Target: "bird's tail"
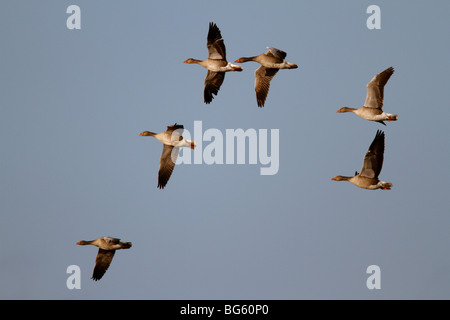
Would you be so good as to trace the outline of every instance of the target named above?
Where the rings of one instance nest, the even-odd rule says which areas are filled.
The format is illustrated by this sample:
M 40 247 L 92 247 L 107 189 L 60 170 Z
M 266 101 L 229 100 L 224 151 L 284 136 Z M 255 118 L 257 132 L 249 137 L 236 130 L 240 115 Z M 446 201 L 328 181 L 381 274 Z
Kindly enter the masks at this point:
M 381 189 L 384 190 L 390 190 L 393 186 L 393 184 L 389 182 L 381 181 Z
M 398 119 L 398 115 L 394 114 L 388 114 L 388 118 L 387 121 L 397 121 Z

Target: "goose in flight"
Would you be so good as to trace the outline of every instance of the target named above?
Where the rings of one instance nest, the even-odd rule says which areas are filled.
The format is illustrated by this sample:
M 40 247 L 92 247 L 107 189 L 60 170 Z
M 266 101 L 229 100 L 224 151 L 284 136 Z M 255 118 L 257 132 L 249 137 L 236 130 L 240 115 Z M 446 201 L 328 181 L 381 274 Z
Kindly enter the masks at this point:
M 284 60 L 286 56 L 286 52 L 272 47 L 267 47 L 268 51 L 257 56 L 249 57 L 241 57 L 234 62 L 241 63 L 252 61 L 257 62 L 262 65 L 254 72 L 255 78 L 255 83 L 254 85 L 256 94 L 256 98 L 258 107 L 264 107 L 265 102 L 269 91 L 270 86 L 270 82 L 280 69 L 294 69 L 298 68 L 297 64 L 290 63 Z
M 334 181 L 348 181 L 361 188 L 372 190 L 380 189 L 385 190 L 390 190 L 393 184 L 389 182 L 381 181 L 378 177 L 382 168 L 384 155 L 385 135 L 383 131 L 378 130 L 374 139 L 365 155 L 360 173 L 356 172 L 353 177 L 341 176 L 339 175 L 333 178 Z
M 209 24 L 209 29 L 207 37 L 208 58 L 204 61 L 190 58 L 183 62 L 189 64 L 196 63 L 204 67 L 208 70 L 205 80 L 204 95 L 204 102 L 207 104 L 211 103 L 213 99 L 213 95 L 217 95 L 224 80 L 225 72 L 232 71 L 241 71 L 244 69 L 240 66 L 229 63 L 226 59 L 226 49 L 219 29 L 215 23 L 211 22 Z
M 383 105 L 384 93 L 384 87 L 393 73 L 394 73 L 394 67 L 389 67 L 372 78 L 366 86 L 367 90 L 366 100 L 365 101 L 364 106 L 358 109 L 345 107 L 340 108 L 336 113 L 352 112 L 364 119 L 381 123 L 385 126 L 384 120 L 390 121 L 394 121 L 398 120 L 398 115 L 392 114 L 387 113 L 382 110 Z
M 102 237 L 95 240 L 89 241 L 82 240 L 76 243 L 78 245 L 93 245 L 99 248 L 96 259 L 94 270 L 91 279 L 97 281 L 101 279 L 110 265 L 114 256 L 116 250 L 123 249 L 127 249 L 131 248 L 132 244 L 131 242 L 120 242 L 120 239 L 109 237 Z
M 161 133 L 157 133 L 146 131 L 140 133 L 140 136 L 153 136 L 163 144 L 163 148 L 162 153 L 160 159 L 160 163 L 158 177 L 158 188 L 163 189 L 166 185 L 174 169 L 175 164 L 178 156 L 180 147 L 187 147 L 194 149 L 197 143 L 193 140 L 188 140 L 182 137 L 182 134 L 184 129 L 183 125 L 179 125 L 176 123 L 172 126 L 167 126 L 167 130 Z

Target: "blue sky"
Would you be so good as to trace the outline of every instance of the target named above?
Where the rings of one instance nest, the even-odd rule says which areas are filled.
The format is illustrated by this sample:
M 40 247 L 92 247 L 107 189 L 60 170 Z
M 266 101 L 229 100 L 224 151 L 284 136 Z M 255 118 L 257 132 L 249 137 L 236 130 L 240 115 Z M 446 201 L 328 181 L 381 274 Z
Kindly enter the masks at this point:
M 448 299 L 450 283 L 448 169 L 449 106 L 448 99 L 449 43 L 448 1 L 394 1 L 281 1 L 274 7 L 272 1 L 75 1 L 9 1 L 0 3 L 0 89 L 1 202 L 0 299 Z M 138 136 L 144 130 L 159 132 L 177 121 L 191 132 L 195 121 L 202 121 L 203 129 L 279 129 L 279 172 L 271 176 L 260 175 L 260 164 L 178 165 L 165 190 L 157 189 L 157 174 L 162 145 L 157 140 Z M 275 76 L 264 108 L 257 108 L 253 86 L 256 63 L 245 63 L 243 72 L 228 73 L 219 93 L 210 105 L 203 104 L 204 67 L 182 64 L 186 58 L 207 58 L 206 37 L 210 20 L 220 27 L 230 60 L 263 53 L 268 45 L 287 51 L 287 61 L 300 65 L 296 70 L 282 70 Z M 362 160 L 378 128 L 386 132 L 384 163 L 380 178 L 395 184 L 391 191 L 370 191 L 330 179 L 338 174 L 351 175 L 361 168 Z M 385 127 L 350 114 L 335 114 L 341 106 L 358 107 L 364 103 L 366 83 L 379 72 L 392 65 L 396 70 L 385 88 L 384 110 L 400 117 Z M 132 249 L 117 252 L 114 261 L 100 282 L 90 280 L 97 248 L 75 246 L 78 240 L 89 240 L 108 235 L 133 242 Z M 81 30 L 68 30 L 66 7 L 74 4 L 81 8 Z M 81 290 L 68 290 L 66 267 L 77 264 L 81 269 Z M 374 4 L 381 8 L 381 30 L 368 30 L 366 8 Z M 381 271 L 381 290 L 368 290 L 366 267 L 377 264 Z

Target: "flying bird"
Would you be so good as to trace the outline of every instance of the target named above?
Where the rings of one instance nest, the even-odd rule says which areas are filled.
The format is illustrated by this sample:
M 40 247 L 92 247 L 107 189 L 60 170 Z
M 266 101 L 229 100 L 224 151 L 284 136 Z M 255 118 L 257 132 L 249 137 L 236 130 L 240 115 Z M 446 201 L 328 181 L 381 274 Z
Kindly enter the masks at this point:
M 196 63 L 204 67 L 208 70 L 205 80 L 204 95 L 204 102 L 207 104 L 211 103 L 214 97 L 213 95 L 217 95 L 224 80 L 225 72 L 232 71 L 241 71 L 244 69 L 240 66 L 229 63 L 226 59 L 226 49 L 219 29 L 215 23 L 210 22 L 207 38 L 208 58 L 203 61 L 191 58 L 184 61 L 184 63 Z
M 93 245 L 99 248 L 96 259 L 94 270 L 91 279 L 97 281 L 101 279 L 110 265 L 113 258 L 116 250 L 123 249 L 127 249 L 131 248 L 132 244 L 131 242 L 120 242 L 120 239 L 109 237 L 102 237 L 95 240 L 89 241 L 82 240 L 76 243 L 78 245 Z
M 163 189 L 166 185 L 174 169 L 175 164 L 178 156 L 180 147 L 187 147 L 194 149 L 197 143 L 193 140 L 188 140 L 182 137 L 182 134 L 184 129 L 183 125 L 179 125 L 176 123 L 172 126 L 167 126 L 166 131 L 157 134 L 157 133 L 146 131 L 140 133 L 140 136 L 153 136 L 163 144 L 163 148 L 162 153 L 160 159 L 160 163 L 158 177 L 158 188 Z
M 238 63 L 242 63 L 250 61 L 254 61 L 260 63 L 261 65 L 255 72 L 255 86 L 256 98 L 258 107 L 264 107 L 265 102 L 269 91 L 270 86 L 270 82 L 280 69 L 294 69 L 298 68 L 298 65 L 285 61 L 286 52 L 272 47 L 267 47 L 268 51 L 257 56 L 249 57 L 242 57 L 234 61 Z
M 378 130 L 374 139 L 365 155 L 360 173 L 356 172 L 353 177 L 341 176 L 339 175 L 333 178 L 334 181 L 348 181 L 361 188 L 372 190 L 380 189 L 385 190 L 390 190 L 393 184 L 389 182 L 381 181 L 378 177 L 381 171 L 383 163 L 385 142 L 385 135 L 383 131 Z
M 370 82 L 366 85 L 367 91 L 366 99 L 364 104 L 365 105 L 358 109 L 345 107 L 340 108 L 336 113 L 352 112 L 364 119 L 381 123 L 385 126 L 384 120 L 390 121 L 394 121 L 398 120 L 398 115 L 392 114 L 387 113 L 382 110 L 383 105 L 384 93 L 384 87 L 393 73 L 394 73 L 394 67 L 389 67 L 372 78 Z

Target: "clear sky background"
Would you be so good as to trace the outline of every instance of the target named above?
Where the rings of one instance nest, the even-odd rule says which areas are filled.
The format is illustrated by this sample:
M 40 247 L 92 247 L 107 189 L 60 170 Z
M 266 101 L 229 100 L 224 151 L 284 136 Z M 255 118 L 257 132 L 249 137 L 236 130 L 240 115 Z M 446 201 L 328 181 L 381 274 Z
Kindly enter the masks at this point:
M 0 5 L 0 243 L 0 299 L 450 299 L 449 127 L 449 22 L 450 2 L 446 1 L 176 1 L 2 1 Z M 191 132 L 195 121 L 202 121 L 203 129 L 280 129 L 280 162 L 278 175 L 260 176 L 260 165 L 178 165 L 165 190 L 157 190 L 157 175 L 162 145 L 156 139 L 138 136 L 144 130 L 159 132 L 177 121 Z M 218 95 L 209 106 L 203 103 L 204 67 L 182 64 L 186 58 L 207 58 L 206 37 L 210 20 L 218 24 L 225 42 L 228 60 L 260 54 L 269 46 L 287 51 L 287 61 L 300 65 L 297 70 L 281 70 L 274 78 L 264 109 L 257 108 L 253 85 L 256 63 L 243 63 L 244 72 L 228 73 Z M 352 175 L 361 168 L 363 157 L 379 128 L 387 133 L 384 163 L 380 178 L 395 184 L 391 191 L 360 189 L 347 182 L 330 181 L 336 175 Z M 341 106 L 360 107 L 365 99 L 367 82 L 378 73 L 392 65 L 396 70 L 385 88 L 384 110 L 399 115 L 399 120 L 384 126 L 352 115 L 335 113 Z M 76 246 L 78 240 L 92 240 L 102 236 L 110 236 L 134 243 L 131 249 L 117 252 L 110 268 L 100 282 L 90 280 L 98 248 Z M 68 30 L 66 8 L 73 3 L 81 7 L 81 30 Z M 366 268 L 372 264 L 381 267 L 381 290 L 368 290 Z M 381 8 L 381 30 L 368 30 L 366 7 L 375 4 Z M 81 290 L 68 290 L 66 267 L 77 264 L 81 269 Z

